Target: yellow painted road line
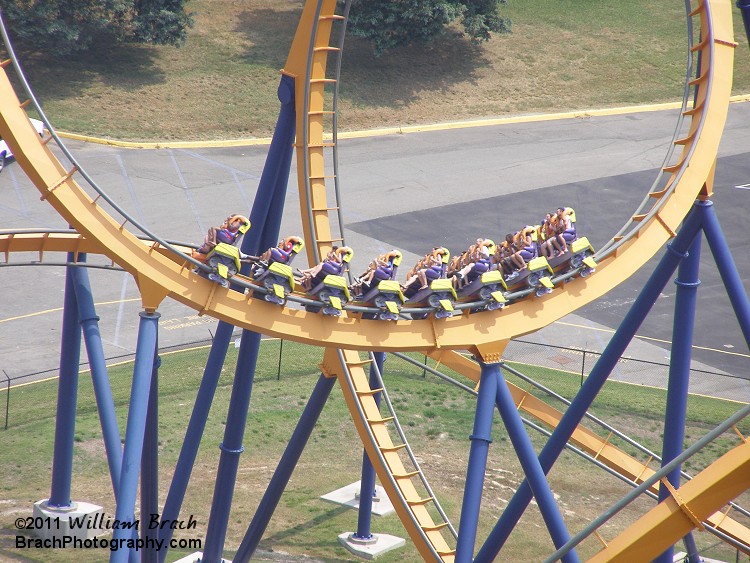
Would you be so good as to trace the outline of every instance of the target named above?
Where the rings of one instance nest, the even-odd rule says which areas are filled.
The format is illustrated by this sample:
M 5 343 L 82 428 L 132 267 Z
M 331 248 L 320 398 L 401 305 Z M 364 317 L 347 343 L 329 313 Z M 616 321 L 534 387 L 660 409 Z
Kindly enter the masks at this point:
M 727 355 L 731 355 L 746 358 L 750 358 L 750 355 L 743 353 L 724 350 L 708 347 L 693 345 L 692 348 L 695 349 L 709 351 Z M 561 321 L 555 323 L 576 328 L 609 333 L 612 334 L 616 331 L 608 328 L 594 327 Z M 644 336 L 636 334 L 634 338 L 635 338 L 669 344 L 671 345 L 673 341 L 652 337 Z
M 49 309 L 6 318 L 0 319 L 0 323 L 8 322 L 48 314 L 59 312 L 63 310 L 62 306 L 57 308 Z M 139 298 L 131 298 L 131 299 L 108 301 L 95 303 L 95 306 L 101 306 L 124 303 L 138 301 L 142 300 Z

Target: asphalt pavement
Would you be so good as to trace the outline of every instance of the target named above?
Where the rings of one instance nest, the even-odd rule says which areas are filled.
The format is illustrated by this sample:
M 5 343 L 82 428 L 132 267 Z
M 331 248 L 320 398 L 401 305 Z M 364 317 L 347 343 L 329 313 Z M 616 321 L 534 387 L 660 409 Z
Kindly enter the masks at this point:
M 540 219 L 546 211 L 563 204 L 577 209 L 578 229 L 597 247 L 610 238 L 643 199 L 664 159 L 678 116 L 676 109 L 480 126 L 339 140 L 339 164 L 348 243 L 355 248 L 354 271 L 364 267 L 373 256 L 392 247 L 403 249 L 407 266 L 437 243 L 459 252 L 479 236 L 502 238 L 506 232 Z M 208 227 L 222 220 L 230 212 L 249 213 L 265 159 L 267 146 L 168 149 L 127 149 L 69 140 L 68 146 L 90 175 L 127 211 L 162 237 L 199 243 Z M 65 269 L 53 266 L 0 267 L 0 281 L 5 296 L 0 322 L 0 369 L 8 378 L 55 368 L 58 362 Z M 747 213 L 750 208 L 750 102 L 732 104 L 716 170 L 714 205 L 746 288 L 750 290 Z M 750 355 L 706 247 L 702 255 L 695 346 L 696 365 L 750 379 Z M 529 338 L 601 351 L 652 270 L 651 264 L 604 297 Z M 108 358 L 133 353 L 140 306 L 133 278 L 124 273 L 91 269 L 90 274 Z M 66 228 L 65 223 L 40 196 L 14 163 L 0 173 L 0 228 Z M 671 338 L 675 288 L 670 284 L 641 328 L 631 355 L 665 361 Z M 210 339 L 216 322 L 169 300 L 161 307 L 160 345 L 169 346 Z M 290 177 L 282 234 L 301 233 L 299 202 L 294 168 Z

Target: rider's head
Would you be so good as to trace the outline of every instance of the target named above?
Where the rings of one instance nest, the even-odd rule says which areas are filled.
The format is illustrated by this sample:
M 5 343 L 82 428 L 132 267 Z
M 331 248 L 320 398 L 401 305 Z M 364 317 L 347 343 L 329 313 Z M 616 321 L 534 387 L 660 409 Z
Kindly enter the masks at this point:
M 251 223 L 249 219 L 243 215 L 235 214 L 228 217 L 225 223 L 227 228 L 232 232 L 236 232 L 238 231 L 243 234 L 249 230 Z

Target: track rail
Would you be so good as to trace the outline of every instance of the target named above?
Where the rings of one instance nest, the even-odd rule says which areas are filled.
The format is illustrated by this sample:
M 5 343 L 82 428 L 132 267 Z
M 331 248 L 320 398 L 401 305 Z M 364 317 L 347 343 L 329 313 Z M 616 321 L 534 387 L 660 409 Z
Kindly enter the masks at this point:
M 685 535 L 700 525 L 700 521 L 721 508 L 725 497 L 733 498 L 750 488 L 750 441 L 737 446 L 691 480 L 680 486 L 679 493 L 675 492 L 665 501 L 660 503 L 634 523 L 592 558 L 590 562 L 609 561 L 647 561 L 661 553 L 664 545 L 672 545 Z
M 11 61 L 22 76 L 16 60 L 3 62 L 0 77 L 0 132 L 15 154 L 17 161 L 42 196 L 79 234 L 37 236 L 20 233 L 0 236 L 0 250 L 9 258 L 12 252 L 38 252 L 40 257 L 51 250 L 100 253 L 133 275 L 139 287 L 144 308 L 155 311 L 166 297 L 178 300 L 197 311 L 253 331 L 320 346 L 326 346 L 325 371 L 338 377 L 358 431 L 380 479 L 410 536 L 424 558 L 453 561 L 453 549 L 442 533 L 450 527 L 430 497 L 418 493 L 424 482 L 419 469 L 406 470 L 400 452 L 408 447 L 392 441 L 388 421 L 377 408 L 357 350 L 410 351 L 496 348 L 511 338 L 533 332 L 600 297 L 638 270 L 671 239 L 696 199 L 709 194 L 715 160 L 728 109 L 734 50 L 731 9 L 729 0 L 698 0 L 687 21 L 698 21 L 702 40 L 690 49 L 682 117 L 689 122 L 687 134 L 675 139 L 660 176 L 630 220 L 597 254 L 597 274 L 586 278 L 564 275 L 554 279 L 558 287 L 546 297 L 523 299 L 504 309 L 474 313 L 467 311 L 450 319 L 402 320 L 390 323 L 364 320 L 351 308 L 342 319 L 272 304 L 235 291 L 228 291 L 192 272 L 198 264 L 190 259 L 185 248 L 167 242 L 144 230 L 92 181 L 70 155 L 50 126 L 51 137 L 40 140 L 26 114 L 27 103 L 21 103 L 6 72 Z M 310 262 L 315 264 L 332 245 L 343 241 L 343 235 L 332 236 L 332 222 L 343 232 L 336 151 L 335 113 L 341 45 L 330 45 L 334 22 L 345 23 L 349 3 L 339 15 L 336 0 L 308 0 L 283 73 L 295 78 L 298 178 L 303 226 Z M 573 437 L 586 449 L 601 448 L 597 458 L 630 475 L 648 468 L 636 469 L 605 442 L 581 430 Z M 722 474 L 697 492 L 713 491 L 715 504 L 728 488 L 716 486 L 728 478 Z M 549 424 L 555 424 L 558 415 L 537 405 L 536 415 Z M 47 144 L 54 139 L 69 161 L 63 165 Z M 333 120 L 334 137 L 329 141 L 323 137 L 327 117 Z M 334 89 L 333 110 L 325 107 L 326 90 Z M 327 75 L 328 56 L 335 53 L 334 77 Z M 334 205 L 329 203 L 327 180 L 335 182 Z M 76 180 L 84 179 L 95 192 L 91 195 Z M 698 72 L 694 77 L 693 55 L 701 57 Z M 27 87 L 31 101 L 46 123 L 46 118 Z M 328 174 L 325 161 L 333 161 L 333 175 Z M 522 400 L 530 410 L 534 402 L 527 397 Z M 748 462 L 745 458 L 736 464 L 744 469 Z M 704 516 L 709 518 L 726 500 Z M 154 241 L 144 243 L 141 234 Z
M 295 81 L 297 128 L 296 149 L 301 213 L 309 263 L 314 265 L 335 245 L 345 245 L 338 168 L 337 110 L 338 104 L 338 88 L 345 31 L 351 0 L 347 0 L 342 8 L 342 13 L 337 13 L 338 3 L 334 0 L 319 0 L 306 4 L 302 17 L 302 22 L 283 72 L 305 79 Z M 333 181 L 334 188 L 330 204 L 327 186 L 327 181 Z M 334 56 L 333 71 L 329 71 L 328 56 Z M 326 106 L 327 94 L 330 90 L 332 97 L 331 106 Z M 332 138 L 326 136 L 327 124 L 331 128 Z M 334 28 L 338 24 L 337 38 L 332 37 Z M 337 225 L 337 235 L 333 234 L 331 225 Z
M 693 49 L 702 56 L 700 74 L 693 81 L 695 100 L 693 108 L 684 112 L 690 120 L 689 134 L 677 143 L 683 148 L 677 164 L 669 167 L 671 176 L 667 188 L 652 196 L 657 205 L 637 217 L 638 228 L 609 247 L 607 256 L 601 255 L 596 275 L 585 278 L 575 278 L 543 298 L 522 300 L 504 309 L 435 320 L 402 321 L 385 323 L 362 320 L 354 311 L 339 319 L 258 301 L 232 291 L 217 290 L 212 283 L 191 273 L 192 264 L 175 248 L 172 257 L 145 247 L 126 227 L 133 222 L 126 218 L 115 219 L 105 208 L 101 196 L 90 197 L 75 179 L 83 173 L 78 166 L 64 166 L 34 131 L 6 73 L 0 74 L 0 132 L 16 154 L 16 159 L 42 195 L 84 238 L 98 241 L 108 257 L 134 276 L 141 290 L 144 308 L 154 310 L 169 296 L 198 311 L 244 328 L 305 343 L 360 350 L 404 350 L 457 349 L 491 344 L 534 331 L 596 299 L 633 274 L 671 238 L 694 201 L 712 177 L 713 166 L 727 112 L 731 83 L 733 52 L 731 9 L 728 0 L 701 1 L 691 17 L 699 19 L 704 40 Z M 329 38 L 323 30 L 328 24 L 312 26 L 312 18 L 335 16 L 335 0 L 308 2 L 293 49 L 295 53 L 307 53 L 309 45 L 328 48 Z M 328 211 L 314 216 L 316 250 L 330 234 Z M 317 124 L 298 114 L 299 128 L 310 129 L 309 148 L 318 135 Z M 304 149 L 297 159 L 309 157 L 311 172 L 301 181 L 309 183 L 317 152 Z M 284 71 L 299 77 L 307 74 L 306 55 L 304 68 L 287 67 Z M 296 87 L 303 100 L 307 85 L 298 80 Z M 319 207 L 302 193 L 306 208 Z M 316 59 L 313 68 L 325 72 L 324 63 Z M 318 92 L 312 87 L 310 97 L 318 100 Z M 309 112 L 317 111 L 317 106 L 309 105 Z M 309 30 L 318 29 L 313 38 Z M 320 57 L 330 52 L 322 49 Z M 312 81 L 319 75 L 311 72 Z
M 381 482 L 389 481 L 395 484 L 389 493 L 395 493 L 395 498 L 410 514 L 409 521 L 420 522 L 421 516 L 412 514 L 412 506 L 434 503 L 436 508 L 429 513 L 439 522 L 426 525 L 436 527 L 444 523 L 447 530 L 452 529 L 429 487 L 402 432 L 398 436 L 399 443 L 394 446 L 389 427 L 399 429 L 397 418 L 388 401 L 389 413 L 386 417 L 372 418 L 373 403 L 368 402 L 376 392 L 386 393 L 384 384 L 380 389 L 371 389 L 363 367 L 369 365 L 369 360 L 361 361 L 356 352 L 343 352 L 345 362 L 338 367 L 327 358 L 327 373 L 338 376 L 345 394 L 350 411 L 363 443 L 370 442 L 370 449 L 377 452 Z M 69 230 L 41 231 L 30 230 L 26 232 L 0 232 L 0 254 L 5 256 L 5 265 L 14 265 L 8 258 L 15 254 L 31 253 L 36 260 L 18 263 L 22 265 L 44 263 L 52 253 L 89 254 L 104 254 L 99 244 Z M 653 459 L 643 462 L 618 448 L 610 442 L 611 436 L 603 437 L 579 424 L 571 437 L 571 442 L 579 448 L 629 481 L 639 484 L 651 477 L 655 471 L 649 466 Z M 519 409 L 551 429 L 556 427 L 563 413 L 519 387 L 507 382 L 512 396 Z M 732 507 L 728 506 L 706 517 L 703 524 L 716 530 L 735 541 L 735 546 L 750 555 L 750 530 L 730 516 Z M 433 351 L 429 355 L 439 363 L 464 376 L 475 384 L 479 383 L 480 369 L 476 362 L 454 351 Z M 141 244 L 155 251 L 169 255 L 169 251 L 153 241 L 145 241 Z M 430 538 L 417 525 L 415 542 L 430 542 Z M 418 487 L 427 491 L 427 495 L 412 494 Z M 434 554 L 445 546 L 433 547 L 426 548 Z M 655 483 L 648 490 L 658 495 L 658 487 Z M 412 466 L 416 472 L 405 471 L 406 466 Z M 412 472 L 408 479 L 397 477 Z M 408 459 L 403 463 L 400 459 L 405 453 Z M 175 247 L 183 247 L 183 243 L 174 242 Z
M 451 540 L 455 546 L 455 532 L 432 494 L 424 495 L 420 491 L 429 490 L 426 480 L 413 455 L 409 455 L 408 469 L 402 459 L 402 452 L 411 452 L 401 433 L 398 443 L 394 444 L 389 428 L 398 425 L 394 412 L 384 418 L 374 398 L 375 393 L 384 392 L 383 388 L 371 389 L 368 376 L 363 367 L 371 363 L 371 359 L 361 360 L 358 352 L 352 351 L 327 349 L 322 369 L 327 376 L 337 376 L 357 430 L 381 483 L 412 540 L 425 561 L 436 560 L 451 562 L 455 560 L 455 547 L 451 547 L 443 534 L 444 529 L 454 534 Z
M 579 424 L 570 438 L 570 442 L 626 479 L 636 484 L 642 483 L 654 475 L 655 471 L 649 465 L 653 458 L 644 463 L 611 444 L 612 432 L 605 438 Z M 735 545 L 745 553 L 750 555 L 750 529 L 728 516 L 733 506 L 726 506 L 735 496 L 724 498 L 724 502 L 719 505 L 723 510 L 710 513 L 703 518 L 703 524 L 711 527 L 733 540 Z M 554 408 L 545 402 L 510 382 L 506 381 L 517 408 L 550 428 L 556 428 L 564 413 Z M 432 352 L 430 356 L 438 362 L 478 384 L 480 379 L 480 367 L 476 362 L 454 351 Z M 648 490 L 658 496 L 659 488 L 658 483 L 653 483 Z

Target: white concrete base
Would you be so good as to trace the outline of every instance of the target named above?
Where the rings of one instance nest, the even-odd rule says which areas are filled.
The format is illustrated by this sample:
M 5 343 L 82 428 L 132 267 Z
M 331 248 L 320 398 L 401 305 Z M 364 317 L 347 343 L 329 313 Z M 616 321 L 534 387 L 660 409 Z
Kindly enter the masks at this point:
M 361 480 L 319 497 L 323 500 L 357 509 L 359 508 L 359 495 L 361 487 Z M 372 508 L 372 514 L 380 516 L 384 516 L 395 512 L 392 504 L 381 486 L 377 485 L 375 487 L 376 495 L 373 499 Z
M 179 559 L 173 563 L 200 563 L 202 559 L 203 553 L 201 552 L 196 552 L 194 553 Z M 222 563 L 232 563 L 232 560 L 222 559 Z
M 174 563 L 200 563 L 203 553 L 201 552 L 197 552 L 181 558 L 175 561 Z
M 681 563 L 684 561 L 687 554 L 686 552 L 679 552 L 674 554 L 673 559 L 673 563 Z M 722 561 L 718 560 L 701 557 L 700 559 L 702 563 L 727 563 Z
M 339 543 L 353 554 L 364 559 L 373 560 L 385 553 L 402 547 L 406 544 L 404 539 L 386 534 L 373 534 L 372 538 L 367 540 L 360 540 L 353 537 L 353 533 L 346 532 L 338 536 Z
M 51 507 L 47 505 L 48 499 L 37 501 L 33 506 L 33 518 L 40 518 L 43 526 L 35 528 L 34 532 L 37 537 L 44 539 L 74 537 L 82 540 L 91 539 L 109 532 L 109 529 L 102 529 L 96 525 L 96 516 L 100 514 L 99 519 L 103 519 L 103 508 L 99 506 L 85 502 L 74 502 L 70 508 Z

